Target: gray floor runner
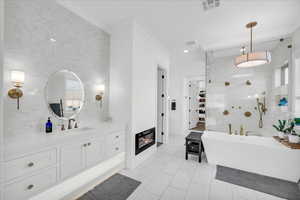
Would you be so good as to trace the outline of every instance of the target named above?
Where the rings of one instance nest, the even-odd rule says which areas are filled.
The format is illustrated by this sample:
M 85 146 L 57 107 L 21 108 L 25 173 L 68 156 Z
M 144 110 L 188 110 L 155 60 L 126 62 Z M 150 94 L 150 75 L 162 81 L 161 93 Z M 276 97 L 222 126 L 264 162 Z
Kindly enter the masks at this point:
M 290 200 L 300 200 L 300 191 L 299 186 L 295 183 L 283 180 L 270 177 L 244 171 L 230 168 L 221 166 L 217 166 L 216 179 L 233 184 L 241 186 L 258 191 L 279 197 Z
M 78 199 L 79 200 L 126 200 L 134 191 L 141 183 L 142 182 L 137 181 L 126 176 L 120 174 L 116 174 L 97 186 L 92 190 L 87 193 Z

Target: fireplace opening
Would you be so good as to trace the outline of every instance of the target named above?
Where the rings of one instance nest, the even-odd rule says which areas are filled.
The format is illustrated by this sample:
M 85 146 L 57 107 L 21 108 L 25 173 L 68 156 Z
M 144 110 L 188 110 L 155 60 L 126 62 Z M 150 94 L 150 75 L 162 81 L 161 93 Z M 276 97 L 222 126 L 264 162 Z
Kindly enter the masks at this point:
M 152 128 L 147 130 L 146 130 L 135 135 L 135 155 L 139 154 L 140 153 L 145 150 L 151 146 L 155 144 L 155 127 Z

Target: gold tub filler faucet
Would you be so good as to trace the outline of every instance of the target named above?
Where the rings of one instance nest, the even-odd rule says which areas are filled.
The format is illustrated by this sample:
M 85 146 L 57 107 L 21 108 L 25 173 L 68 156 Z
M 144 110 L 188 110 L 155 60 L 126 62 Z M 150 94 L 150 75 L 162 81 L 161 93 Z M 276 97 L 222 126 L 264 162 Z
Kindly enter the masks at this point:
M 243 125 L 240 126 L 240 131 L 239 135 L 243 136 L 244 135 L 248 135 L 246 134 L 245 133 Z M 232 124 L 228 124 L 229 131 L 229 135 L 232 135 L 233 134 L 232 129 Z M 234 131 L 235 135 L 238 135 L 238 131 L 236 130 Z

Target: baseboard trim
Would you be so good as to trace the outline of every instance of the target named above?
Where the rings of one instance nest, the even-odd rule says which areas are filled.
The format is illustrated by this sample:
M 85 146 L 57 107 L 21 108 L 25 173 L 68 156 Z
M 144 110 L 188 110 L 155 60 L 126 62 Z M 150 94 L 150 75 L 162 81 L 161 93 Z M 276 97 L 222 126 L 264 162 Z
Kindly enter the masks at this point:
M 125 153 L 121 153 L 106 161 L 105 161 L 98 165 L 86 170 L 79 174 L 64 181 L 41 193 L 29 199 L 31 200 L 74 200 L 78 198 L 105 180 L 124 168 L 125 164 Z

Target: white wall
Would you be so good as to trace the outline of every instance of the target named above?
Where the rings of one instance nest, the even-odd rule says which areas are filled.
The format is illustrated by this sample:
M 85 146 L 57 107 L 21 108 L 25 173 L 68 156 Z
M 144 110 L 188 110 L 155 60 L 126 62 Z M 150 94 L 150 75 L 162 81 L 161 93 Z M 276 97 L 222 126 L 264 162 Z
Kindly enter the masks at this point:
M 293 33 L 292 40 L 293 38 L 293 43 L 295 54 L 295 55 L 298 59 L 300 56 L 300 28 L 299 28 Z
M 110 37 L 111 39 L 110 44 L 111 42 L 110 51 L 111 49 L 110 60 L 110 93 L 109 102 L 110 100 L 109 108 L 110 114 L 114 122 L 122 123 L 126 125 L 126 166 L 131 167 L 131 159 L 133 155 L 131 151 L 132 141 L 131 139 L 132 135 L 132 74 L 133 50 L 133 26 L 132 22 L 126 20 L 115 25 L 111 26 L 111 33 Z
M 29 1 L 15 0 L 9 0 L 5 2 L 5 38 L 4 77 L 4 87 L 5 95 L 12 86 L 9 75 L 11 69 L 19 69 L 25 71 L 25 83 L 23 88 L 24 94 L 20 101 L 20 110 L 18 111 L 16 107 L 16 101 L 11 99 L 6 95 L 4 96 L 5 134 L 6 136 L 30 134 L 34 133 L 39 134 L 43 134 L 47 117 L 50 115 L 45 102 L 44 89 L 49 76 L 59 70 L 68 69 L 76 73 L 83 82 L 85 90 L 85 104 L 82 111 L 79 116 L 80 126 L 93 126 L 100 122 L 105 117 L 108 112 L 108 105 L 109 87 L 106 87 L 103 106 L 100 110 L 100 103 L 95 101 L 96 92 L 95 87 L 99 84 L 109 85 L 109 35 L 105 32 L 81 18 L 65 8 L 53 1 L 45 1 L 33 0 Z M 51 42 L 49 38 L 55 38 L 57 42 Z M 52 118 L 56 126 L 60 123 Z
M 293 110 L 295 117 L 300 117 L 300 78 L 300 28 L 298 28 L 294 33 L 292 37 L 293 41 L 293 52 L 294 68 L 295 72 L 293 76 L 294 78 L 295 79 L 293 88 L 295 96 L 293 97 L 295 100 L 293 106 L 294 106 L 294 110 Z
M 110 77 L 111 81 L 111 96 L 110 109 L 113 120 L 120 120 L 127 124 L 128 129 L 127 136 L 127 167 L 131 168 L 136 166 L 153 153 L 156 149 L 155 145 L 135 157 L 135 134 L 156 126 L 156 109 L 157 67 L 160 66 L 168 71 L 169 65 L 169 57 L 168 52 L 151 34 L 147 29 L 134 21 L 124 21 L 111 27 L 111 73 Z
M 134 29 L 133 52 L 132 95 L 132 130 L 133 136 L 137 133 L 157 126 L 157 119 L 156 121 L 157 113 L 157 70 L 158 66 L 165 69 L 168 74 L 169 68 L 169 56 L 168 52 L 152 34 L 144 27 L 137 23 L 135 23 Z M 156 149 L 156 145 L 155 145 L 135 157 L 136 158 L 134 164 L 136 165 L 145 159 Z
M 170 111 L 170 134 L 178 134 L 180 135 L 185 134 L 185 130 L 183 126 L 185 113 L 183 108 L 187 100 L 184 96 L 184 84 L 185 80 L 190 78 L 197 77 L 205 75 L 205 59 L 204 52 L 200 50 L 196 51 L 185 54 L 181 51 L 179 52 L 172 52 L 171 56 L 170 77 L 170 100 L 175 99 L 176 101 L 177 107 L 175 111 Z
M 3 182 L 2 175 L 2 170 L 3 152 L 3 110 L 3 97 L 2 97 L 4 93 L 3 90 L 3 42 L 4 44 L 3 38 L 4 24 L 3 26 L 4 20 L 4 0 L 0 0 L 0 199 L 2 199 L 2 180 Z
M 125 21 L 111 27 L 112 31 L 110 36 L 111 38 L 111 42 L 110 50 L 111 48 L 110 63 L 110 95 L 109 99 L 110 103 L 109 106 L 110 114 L 114 121 L 123 123 L 130 124 L 131 116 L 132 82 L 132 63 L 133 33 L 133 25 L 130 21 Z

